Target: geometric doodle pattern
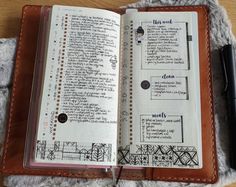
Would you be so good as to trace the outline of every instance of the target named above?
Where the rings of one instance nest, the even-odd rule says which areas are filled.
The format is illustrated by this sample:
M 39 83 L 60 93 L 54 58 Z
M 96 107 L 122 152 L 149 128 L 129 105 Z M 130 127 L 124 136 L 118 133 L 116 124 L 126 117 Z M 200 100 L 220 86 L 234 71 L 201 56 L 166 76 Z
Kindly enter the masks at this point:
M 42 141 L 38 140 L 36 146 L 36 158 L 43 160 L 69 160 L 84 161 L 105 162 L 110 162 L 111 160 L 112 148 L 112 144 L 94 143 L 90 143 L 86 145 L 84 143 L 83 145 L 78 142 L 71 142 L 67 141 L 63 142 L 57 141 L 51 144 L 46 141 Z
M 132 151 L 130 145 L 128 145 L 125 147 L 120 147 L 118 150 L 118 164 L 123 165 L 130 165 L 145 166 L 168 167 L 194 167 L 199 166 L 199 163 L 197 151 L 195 147 L 191 146 L 179 146 L 163 145 L 158 145 L 144 144 L 140 145 L 132 146 Z

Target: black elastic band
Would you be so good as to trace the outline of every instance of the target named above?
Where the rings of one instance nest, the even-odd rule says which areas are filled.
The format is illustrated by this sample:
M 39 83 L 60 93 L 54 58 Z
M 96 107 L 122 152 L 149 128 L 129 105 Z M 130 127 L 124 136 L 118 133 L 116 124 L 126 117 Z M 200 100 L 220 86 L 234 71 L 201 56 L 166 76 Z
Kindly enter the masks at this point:
M 121 174 L 123 167 L 124 166 L 120 166 L 119 172 L 116 180 L 116 185 L 117 185 L 120 179 Z

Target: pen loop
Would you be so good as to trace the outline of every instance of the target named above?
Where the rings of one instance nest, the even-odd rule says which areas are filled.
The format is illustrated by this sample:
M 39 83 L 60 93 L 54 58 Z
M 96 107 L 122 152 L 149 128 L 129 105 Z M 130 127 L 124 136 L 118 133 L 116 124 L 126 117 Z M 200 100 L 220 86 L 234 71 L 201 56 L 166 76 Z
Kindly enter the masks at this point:
M 220 55 L 223 68 L 225 80 L 225 83 L 224 92 L 226 92 L 228 88 L 228 81 L 227 72 L 226 68 L 225 61 L 223 53 L 223 47 L 220 51 Z

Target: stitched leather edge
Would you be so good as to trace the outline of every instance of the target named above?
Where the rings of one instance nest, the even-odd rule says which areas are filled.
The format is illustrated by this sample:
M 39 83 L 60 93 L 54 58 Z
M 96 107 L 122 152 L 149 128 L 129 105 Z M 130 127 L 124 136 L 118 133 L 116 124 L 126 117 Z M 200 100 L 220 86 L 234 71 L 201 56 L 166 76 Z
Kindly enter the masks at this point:
M 8 151 L 9 139 L 11 131 L 12 121 L 12 114 L 14 109 L 15 97 L 16 83 L 17 81 L 18 71 L 20 63 L 21 48 L 23 35 L 24 22 L 25 18 L 26 10 L 29 8 L 26 6 L 22 15 L 22 20 L 21 24 L 22 24 L 19 37 L 19 42 L 17 52 L 15 67 L 14 76 L 12 91 L 10 104 L 9 117 L 8 124 L 10 125 L 7 128 L 6 143 L 4 149 L 3 155 L 3 159 L 2 168 L 5 169 L 5 165 L 6 157 Z
M 211 116 L 211 136 L 212 146 L 211 151 L 212 149 L 213 168 L 213 174 L 211 180 L 211 182 L 217 181 L 218 175 L 216 167 L 218 167 L 217 164 L 216 149 L 216 145 L 214 139 L 215 141 L 215 127 L 214 112 L 213 95 L 212 77 L 211 59 L 210 47 L 210 43 L 209 22 L 209 18 L 207 13 L 207 9 L 206 8 L 204 9 L 206 21 L 207 26 L 206 37 L 204 38 L 208 39 L 206 41 L 208 58 L 208 82 L 210 93 L 208 94 L 209 98 L 209 102 L 211 110 L 210 112 Z

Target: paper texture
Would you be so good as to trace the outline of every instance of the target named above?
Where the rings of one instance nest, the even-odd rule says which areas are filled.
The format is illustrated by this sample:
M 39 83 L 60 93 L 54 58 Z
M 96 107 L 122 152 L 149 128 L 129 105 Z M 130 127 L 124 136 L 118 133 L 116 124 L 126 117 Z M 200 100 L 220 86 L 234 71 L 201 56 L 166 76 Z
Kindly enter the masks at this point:
M 117 165 L 117 125 L 118 103 L 119 55 L 120 27 L 120 15 L 109 11 L 96 9 L 61 6 L 53 6 L 52 12 L 49 38 L 43 87 L 40 110 L 40 115 L 38 123 L 37 139 L 35 151 L 35 161 L 39 163 L 56 163 L 71 164 L 94 165 Z
M 122 69 L 123 75 L 121 79 L 121 108 L 119 146 L 120 144 L 118 161 L 120 165 L 154 167 L 189 168 L 202 168 L 201 126 L 200 95 L 200 89 L 198 49 L 198 35 L 197 14 L 193 12 L 140 12 L 138 13 L 130 13 L 122 17 L 123 21 L 123 57 Z

